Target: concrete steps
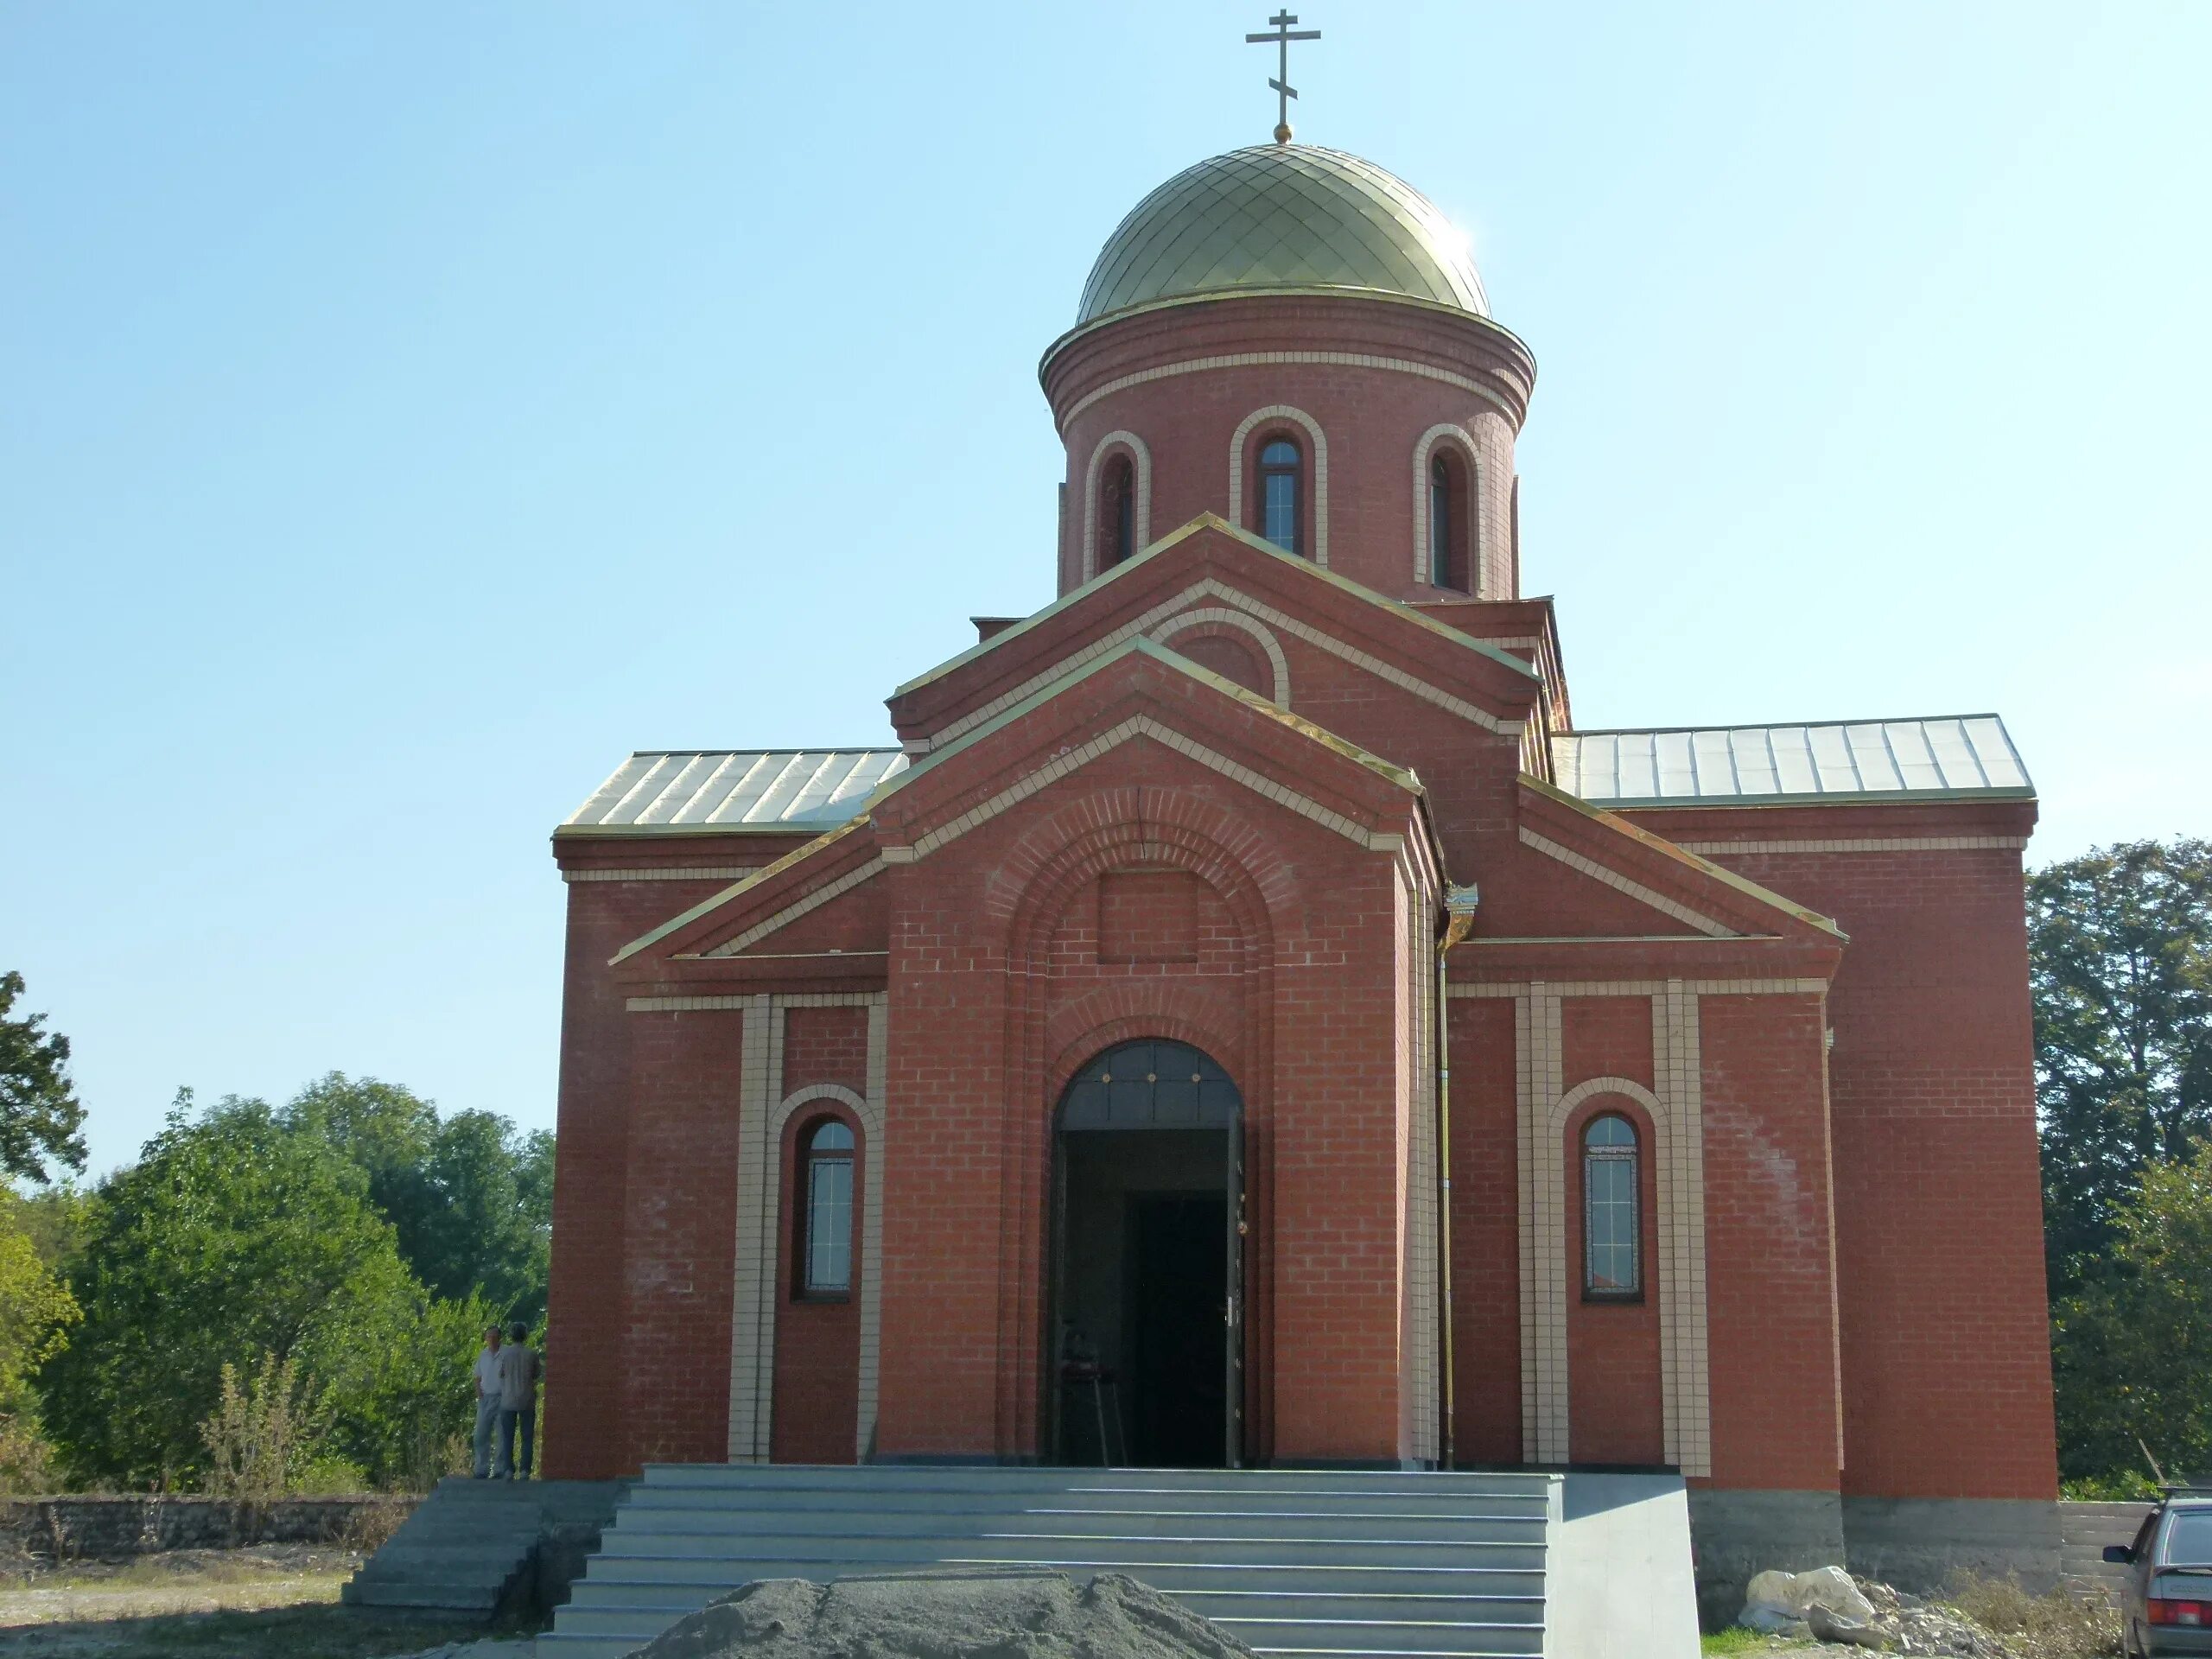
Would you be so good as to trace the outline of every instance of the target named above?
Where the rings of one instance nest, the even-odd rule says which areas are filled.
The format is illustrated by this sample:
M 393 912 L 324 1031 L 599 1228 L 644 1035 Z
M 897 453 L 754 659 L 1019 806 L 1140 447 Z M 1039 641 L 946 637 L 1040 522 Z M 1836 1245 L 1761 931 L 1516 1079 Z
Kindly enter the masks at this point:
M 443 1480 L 341 1590 L 347 1605 L 477 1615 L 489 1621 L 504 1611 L 518 1610 L 531 1599 L 539 1551 L 548 1537 L 567 1530 L 588 1538 L 610 1517 L 620 1489 L 610 1483 L 476 1481 L 457 1478 Z
M 539 1649 L 547 1659 L 619 1659 L 706 1603 L 753 1580 L 924 1571 L 1059 1570 L 1082 1580 L 1099 1571 L 1125 1572 L 1173 1596 L 1268 1654 L 1454 1656 L 1473 1659 L 1540 1655 L 1544 1649 L 1548 1551 L 1560 1514 L 1559 1477 L 1539 1474 L 1083 1470 L 861 1466 L 658 1465 L 634 1485 Z

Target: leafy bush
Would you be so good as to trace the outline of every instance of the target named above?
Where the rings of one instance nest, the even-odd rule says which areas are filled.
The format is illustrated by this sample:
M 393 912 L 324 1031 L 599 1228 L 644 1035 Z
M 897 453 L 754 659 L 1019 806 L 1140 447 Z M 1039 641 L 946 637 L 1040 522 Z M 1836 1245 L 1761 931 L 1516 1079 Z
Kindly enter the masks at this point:
M 216 1408 L 199 1427 L 207 1455 L 201 1482 L 211 1494 L 264 1503 L 298 1490 L 307 1471 L 316 1464 L 329 1418 L 328 1402 L 299 1370 L 296 1356 L 279 1361 L 273 1352 L 265 1352 L 257 1376 L 242 1386 L 235 1366 L 226 1361 L 220 1369 L 220 1395 Z

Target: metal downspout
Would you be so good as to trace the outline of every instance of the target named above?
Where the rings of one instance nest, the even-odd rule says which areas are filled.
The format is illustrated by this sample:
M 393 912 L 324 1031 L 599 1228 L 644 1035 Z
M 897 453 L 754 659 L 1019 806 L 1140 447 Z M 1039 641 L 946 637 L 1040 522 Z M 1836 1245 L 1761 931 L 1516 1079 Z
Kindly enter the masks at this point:
M 1478 898 L 1475 886 L 1446 887 L 1446 921 L 1436 952 L 1437 1140 L 1438 1143 L 1440 1279 L 1441 1309 L 1441 1426 L 1440 1466 L 1448 1470 L 1455 1465 L 1456 1444 L 1451 1188 L 1449 1020 L 1448 950 L 1464 940 L 1474 923 Z

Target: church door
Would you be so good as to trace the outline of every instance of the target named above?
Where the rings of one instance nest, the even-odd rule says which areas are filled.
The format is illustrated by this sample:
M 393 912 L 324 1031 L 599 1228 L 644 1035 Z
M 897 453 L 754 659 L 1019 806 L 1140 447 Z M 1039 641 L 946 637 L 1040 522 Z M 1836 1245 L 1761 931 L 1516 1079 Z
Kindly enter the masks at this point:
M 1242 1098 L 1225 1072 L 1201 1051 L 1178 1042 L 1143 1040 L 1122 1045 L 1090 1060 L 1070 1083 L 1057 1111 L 1052 1269 L 1051 1456 L 1063 1464 L 1145 1467 L 1236 1467 L 1243 1453 L 1243 1224 Z

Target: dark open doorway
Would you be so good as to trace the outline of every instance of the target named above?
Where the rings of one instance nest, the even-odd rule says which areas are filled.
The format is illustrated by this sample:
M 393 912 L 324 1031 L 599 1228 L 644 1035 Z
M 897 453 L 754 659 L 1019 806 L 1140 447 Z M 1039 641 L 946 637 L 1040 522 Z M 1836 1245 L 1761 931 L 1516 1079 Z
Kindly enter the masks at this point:
M 1147 1467 L 1215 1467 L 1223 1461 L 1227 1408 L 1222 1347 L 1225 1331 L 1226 1216 L 1224 1195 L 1211 1193 L 1141 1196 L 1130 1200 L 1128 1232 L 1128 1359 L 1130 1462 Z
M 1239 1462 L 1242 1423 L 1241 1099 L 1224 1072 L 1198 1051 L 1177 1043 L 1126 1044 L 1090 1063 L 1071 1084 L 1060 1108 L 1055 1146 L 1052 1296 L 1054 1344 L 1048 1455 L 1063 1464 L 1215 1468 Z

